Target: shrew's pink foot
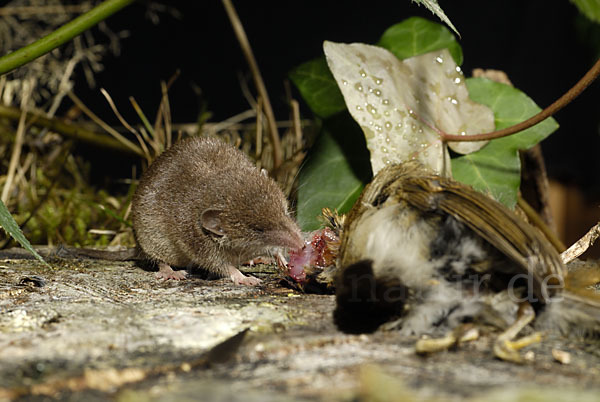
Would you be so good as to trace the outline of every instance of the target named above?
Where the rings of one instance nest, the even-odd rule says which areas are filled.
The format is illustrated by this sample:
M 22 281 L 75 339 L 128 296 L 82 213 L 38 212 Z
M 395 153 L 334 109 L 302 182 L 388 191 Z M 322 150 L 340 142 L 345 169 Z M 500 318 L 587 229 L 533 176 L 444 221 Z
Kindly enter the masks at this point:
M 253 266 L 257 264 L 273 264 L 273 258 L 267 257 L 257 257 L 250 260 L 243 264 L 244 265 Z
M 170 280 L 168 279 L 177 280 L 181 280 L 186 279 L 187 273 L 185 270 L 175 271 L 167 264 L 162 262 L 159 265 L 159 271 L 155 275 L 156 279 Z
M 236 268 L 232 266 L 228 266 L 228 272 L 231 279 L 234 284 L 239 285 L 257 286 L 263 282 L 259 279 L 251 276 L 246 276 L 243 274 Z

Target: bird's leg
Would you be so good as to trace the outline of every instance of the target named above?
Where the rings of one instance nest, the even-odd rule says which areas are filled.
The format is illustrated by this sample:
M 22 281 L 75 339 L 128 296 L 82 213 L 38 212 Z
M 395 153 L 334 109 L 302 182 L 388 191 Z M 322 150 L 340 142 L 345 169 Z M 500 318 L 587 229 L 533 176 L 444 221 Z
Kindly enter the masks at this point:
M 502 333 L 498 337 L 494 343 L 493 349 L 495 356 L 503 360 L 522 364 L 523 360 L 518 351 L 524 347 L 542 340 L 542 335 L 538 332 L 514 341 L 513 340 L 519 333 L 522 329 L 532 322 L 535 317 L 535 312 L 529 302 L 524 302 L 520 304 L 515 322 Z
M 417 354 L 422 354 L 433 353 L 446 350 L 455 345 L 460 343 L 474 340 L 479 337 L 479 332 L 477 328 L 471 324 L 461 324 L 441 338 L 435 338 L 421 339 L 416 342 L 415 346 Z

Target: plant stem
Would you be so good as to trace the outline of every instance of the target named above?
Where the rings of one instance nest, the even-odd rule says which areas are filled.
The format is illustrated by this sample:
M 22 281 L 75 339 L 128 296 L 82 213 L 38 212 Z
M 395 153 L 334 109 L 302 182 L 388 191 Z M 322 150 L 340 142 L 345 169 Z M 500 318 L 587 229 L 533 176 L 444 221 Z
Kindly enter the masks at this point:
M 9 164 L 6 180 L 0 198 L 0 199 L 6 206 L 8 203 L 8 198 L 17 167 L 19 163 L 22 148 L 24 140 L 25 130 L 25 123 L 27 115 L 26 110 L 28 106 L 29 99 L 34 89 L 32 80 L 31 79 L 25 82 L 28 85 L 24 85 L 23 94 L 21 101 L 21 105 L 22 111 L 19 117 L 19 121 L 14 145 Z
M 48 35 L 26 46 L 4 56 L 0 58 L 0 75 L 11 71 L 47 53 L 75 37 L 108 17 L 133 2 L 135 0 L 106 0 L 91 10 L 69 22 Z
M 236 12 L 231 0 L 222 0 L 223 3 L 236 35 L 251 70 L 258 94 L 262 98 L 264 111 L 266 115 L 269 132 L 273 150 L 273 170 L 276 170 L 282 164 L 282 153 L 279 136 L 274 115 L 265 85 L 242 24 Z
M 593 227 L 579 240 L 575 243 L 568 249 L 561 253 L 561 257 L 564 264 L 567 264 L 585 252 L 590 247 L 591 247 L 600 235 L 600 222 Z
M 499 130 L 487 133 L 464 136 L 444 133 L 439 133 L 443 141 L 480 141 L 496 139 L 503 137 L 522 131 L 539 123 L 552 115 L 567 105 L 592 83 L 600 74 L 600 58 L 598 60 L 579 82 L 578 82 L 567 92 L 557 100 L 539 113 L 524 121 L 515 125 Z
M 27 123 L 36 126 L 47 128 L 56 132 L 64 136 L 72 139 L 107 148 L 136 155 L 143 156 L 143 153 L 130 148 L 119 141 L 106 135 L 95 132 L 75 124 L 64 122 L 57 118 L 50 119 L 32 112 L 26 113 L 30 118 Z M 19 120 L 24 112 L 17 108 L 8 106 L 0 105 L 0 117 L 8 118 L 12 120 Z

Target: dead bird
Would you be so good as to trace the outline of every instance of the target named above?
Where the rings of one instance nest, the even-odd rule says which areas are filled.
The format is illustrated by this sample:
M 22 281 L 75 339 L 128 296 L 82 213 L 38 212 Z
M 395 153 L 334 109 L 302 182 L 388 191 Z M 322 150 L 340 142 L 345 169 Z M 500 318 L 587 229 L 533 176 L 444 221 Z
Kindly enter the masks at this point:
M 536 322 L 540 328 L 562 332 L 577 328 L 586 333 L 600 334 L 600 297 L 597 293 L 569 286 L 569 274 L 558 253 L 539 232 L 504 206 L 467 185 L 431 173 L 415 161 L 383 168 L 365 189 L 348 215 L 342 232 L 336 284 L 336 303 L 334 319 L 340 330 L 353 333 L 372 332 L 381 325 L 395 319 L 402 334 L 409 335 L 438 334 L 442 331 L 453 330 L 493 307 L 494 296 L 502 292 L 507 292 L 517 318 L 500 336 L 494 347 L 496 355 L 506 360 L 521 361 L 511 340 L 538 315 Z

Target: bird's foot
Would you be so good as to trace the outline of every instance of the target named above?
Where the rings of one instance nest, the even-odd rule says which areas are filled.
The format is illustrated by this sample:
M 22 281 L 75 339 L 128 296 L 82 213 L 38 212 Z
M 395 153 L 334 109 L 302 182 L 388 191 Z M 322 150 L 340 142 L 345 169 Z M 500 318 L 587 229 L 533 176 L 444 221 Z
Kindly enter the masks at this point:
M 515 322 L 502 333 L 498 337 L 494 343 L 493 348 L 494 355 L 499 359 L 516 363 L 523 363 L 523 358 L 517 351 L 529 345 L 541 341 L 542 337 L 541 333 L 537 332 L 514 341 L 513 340 L 523 328 L 533 321 L 535 317 L 535 312 L 532 306 L 527 302 L 522 302 L 519 308 Z
M 518 351 L 523 348 L 532 344 L 540 342 L 543 338 L 542 333 L 536 332 L 532 334 L 513 341 L 498 337 L 494 343 L 493 350 L 495 356 L 502 360 L 520 364 L 523 363 L 523 358 Z
M 443 351 L 461 343 L 475 340 L 479 338 L 479 329 L 475 326 L 471 324 L 464 324 L 459 326 L 441 338 L 426 338 L 418 340 L 415 345 L 416 352 L 419 354 L 425 354 Z

